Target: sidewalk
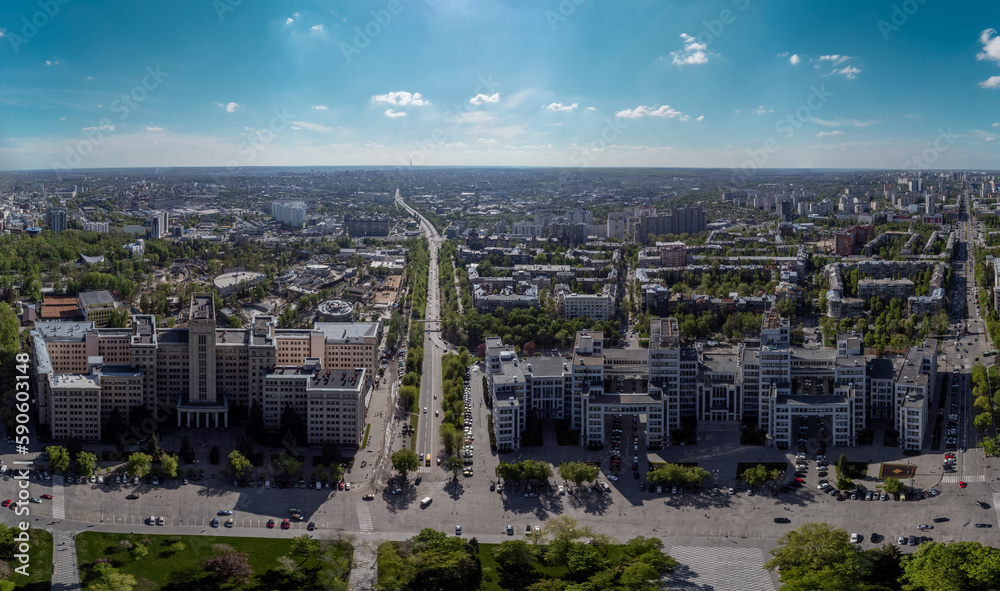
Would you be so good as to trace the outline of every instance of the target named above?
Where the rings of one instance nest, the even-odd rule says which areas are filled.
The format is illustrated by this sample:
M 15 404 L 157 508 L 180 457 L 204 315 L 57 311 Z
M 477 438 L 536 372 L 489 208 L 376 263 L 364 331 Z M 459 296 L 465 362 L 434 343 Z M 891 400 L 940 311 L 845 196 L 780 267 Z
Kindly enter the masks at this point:
M 59 531 L 53 537 L 53 573 L 51 591 L 77 591 L 82 588 L 79 576 L 75 543 L 75 534 L 71 532 Z

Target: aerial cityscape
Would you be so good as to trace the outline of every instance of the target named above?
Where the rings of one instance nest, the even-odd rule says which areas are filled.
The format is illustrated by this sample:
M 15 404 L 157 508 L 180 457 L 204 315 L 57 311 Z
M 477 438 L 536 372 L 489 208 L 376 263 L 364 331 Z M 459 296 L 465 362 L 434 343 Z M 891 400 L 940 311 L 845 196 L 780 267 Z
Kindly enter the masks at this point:
M 0 430 L 0 590 L 152 591 L 157 589 L 590 591 L 607 590 L 1000 590 L 1000 193 L 1000 12 L 979 0 L 957 7 L 917 0 L 812 6 L 733 0 L 651 2 L 408 0 L 258 4 L 226 0 L 161 4 L 16 0 L 0 22 Z

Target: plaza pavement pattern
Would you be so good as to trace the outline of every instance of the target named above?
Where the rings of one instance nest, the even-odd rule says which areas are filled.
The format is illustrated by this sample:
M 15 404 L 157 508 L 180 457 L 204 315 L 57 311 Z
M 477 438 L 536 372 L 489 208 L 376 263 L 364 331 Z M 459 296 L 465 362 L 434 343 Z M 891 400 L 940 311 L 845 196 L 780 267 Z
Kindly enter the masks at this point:
M 75 543 L 75 533 L 66 531 L 59 531 L 53 536 L 54 550 L 54 571 L 52 579 L 51 591 L 77 591 L 82 588 L 79 576 Z
M 669 554 L 681 564 L 676 571 L 664 579 L 667 587 L 674 590 L 727 591 L 775 591 L 775 587 L 768 572 L 761 567 L 768 558 L 763 549 L 746 547 L 733 548 L 717 547 L 675 546 L 668 550 Z

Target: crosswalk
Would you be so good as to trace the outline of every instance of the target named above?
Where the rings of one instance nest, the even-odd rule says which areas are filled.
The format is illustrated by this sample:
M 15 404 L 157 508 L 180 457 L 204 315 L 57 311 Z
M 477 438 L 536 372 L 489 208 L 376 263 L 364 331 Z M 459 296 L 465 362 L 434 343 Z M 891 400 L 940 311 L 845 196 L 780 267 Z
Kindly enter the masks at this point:
M 370 512 L 367 505 L 363 504 L 357 507 L 357 513 L 359 524 L 359 531 L 364 532 L 371 532 L 374 528 Z
M 77 591 L 81 589 L 81 584 L 78 576 L 75 542 L 72 532 L 62 532 L 57 532 L 54 541 L 54 570 L 51 587 L 52 591 Z
M 985 482 L 985 476 L 981 474 L 975 475 L 977 474 L 965 475 L 961 476 L 953 474 L 942 476 L 942 483 L 958 483 L 960 480 L 968 483 L 981 482 Z
M 668 549 L 667 553 L 683 565 L 665 579 L 667 588 L 678 590 L 697 590 L 712 589 L 716 591 L 776 591 L 769 574 L 762 567 L 766 560 L 763 550 L 755 548 L 687 547 L 674 546 Z
M 53 475 L 53 482 L 54 498 L 52 502 L 52 517 L 55 519 L 65 519 L 65 498 L 64 477 L 60 475 Z

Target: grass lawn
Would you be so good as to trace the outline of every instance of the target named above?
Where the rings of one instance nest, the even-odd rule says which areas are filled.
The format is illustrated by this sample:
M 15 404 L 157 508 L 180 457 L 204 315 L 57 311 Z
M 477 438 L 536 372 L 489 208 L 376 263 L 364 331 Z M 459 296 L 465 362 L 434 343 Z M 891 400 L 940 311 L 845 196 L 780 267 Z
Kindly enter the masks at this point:
M 31 591 L 49 591 L 51 582 L 53 559 L 53 539 L 49 532 L 39 529 L 31 529 L 32 545 L 29 551 L 30 561 L 28 572 L 29 576 L 25 577 L 15 573 L 11 578 L 18 590 Z M 16 560 L 8 564 L 13 568 L 21 565 Z M 15 535 L 20 531 L 15 529 Z
M 268 589 L 284 588 L 281 578 L 267 576 L 268 571 L 278 566 L 277 558 L 290 553 L 291 539 L 275 539 L 209 536 L 170 536 L 141 533 L 131 534 L 85 532 L 78 535 L 76 542 L 82 582 L 85 587 L 93 581 L 92 567 L 97 558 L 108 558 L 122 572 L 135 576 L 138 589 L 145 591 L 164 589 L 191 591 L 216 588 L 215 582 L 202 571 L 202 561 L 221 553 L 212 546 L 224 543 L 239 552 L 246 552 L 255 574 L 256 588 L 266 584 Z M 134 544 L 144 538 L 150 539 L 149 552 L 144 558 L 135 560 L 118 544 L 124 539 Z M 185 548 L 175 553 L 167 548 L 178 538 Z M 308 570 L 318 566 L 316 559 L 309 559 L 299 567 Z M 294 557 L 297 564 L 302 562 L 301 557 Z

